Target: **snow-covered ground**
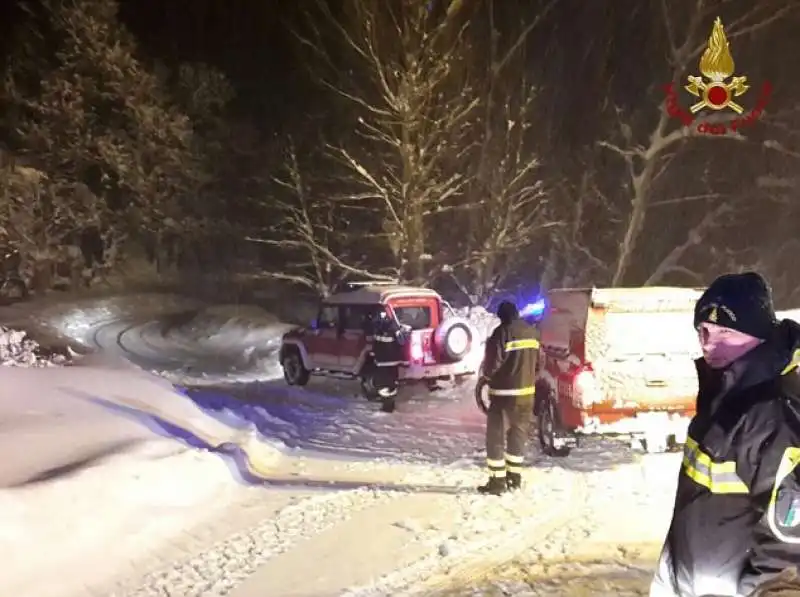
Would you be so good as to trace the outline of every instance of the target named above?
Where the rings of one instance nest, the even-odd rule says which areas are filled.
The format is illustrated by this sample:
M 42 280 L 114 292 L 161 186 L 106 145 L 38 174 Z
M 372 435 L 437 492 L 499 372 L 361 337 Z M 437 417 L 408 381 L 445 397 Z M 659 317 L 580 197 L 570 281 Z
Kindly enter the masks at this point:
M 485 420 L 474 404 L 470 385 L 428 393 L 405 392 L 395 413 L 385 414 L 359 396 L 356 384 L 313 381 L 306 389 L 288 388 L 281 379 L 275 353 L 285 325 L 258 308 L 207 306 L 178 296 L 140 295 L 29 308 L 30 325 L 71 341 L 92 356 L 76 359 L 76 365 L 41 370 L 15 369 L 22 376 L 2 385 L 9 409 L 0 409 L 0 425 L 29 428 L 11 417 L 43 408 L 39 431 L 1 441 L 31 446 L 22 450 L 67 473 L 20 486 L 22 471 L 0 493 L 0 513 L 14 523 L 0 525 L 0 556 L 21 564 L 0 569 L 0 584 L 20 595 L 67 597 L 90 594 L 147 597 L 151 595 L 196 596 L 450 595 L 501 594 L 505 586 L 516 586 L 515 595 L 565 595 L 574 582 L 549 584 L 541 578 L 570 574 L 558 561 L 602 562 L 612 576 L 627 579 L 643 590 L 654 550 L 667 528 L 678 455 L 637 456 L 618 442 L 592 441 L 562 461 L 541 457 L 532 448 L 525 492 L 498 498 L 475 495 L 474 486 L 484 481 L 482 446 Z M 471 317 L 489 332 L 495 319 L 479 312 Z M 177 393 L 165 379 L 189 387 Z M 632 545 L 644 546 L 641 558 L 630 550 Z M 43 577 L 35 571 L 49 565 L 51 572 Z M 22 463 L 19 470 L 39 469 Z

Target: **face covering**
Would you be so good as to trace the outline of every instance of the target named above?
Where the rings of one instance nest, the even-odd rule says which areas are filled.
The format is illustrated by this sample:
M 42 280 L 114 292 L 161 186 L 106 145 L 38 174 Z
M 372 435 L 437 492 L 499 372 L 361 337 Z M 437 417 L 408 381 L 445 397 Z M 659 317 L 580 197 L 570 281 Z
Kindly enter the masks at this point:
M 703 322 L 698 327 L 699 339 L 704 359 L 711 368 L 718 369 L 724 368 L 740 358 L 762 343 L 763 340 L 738 331 L 711 323 Z

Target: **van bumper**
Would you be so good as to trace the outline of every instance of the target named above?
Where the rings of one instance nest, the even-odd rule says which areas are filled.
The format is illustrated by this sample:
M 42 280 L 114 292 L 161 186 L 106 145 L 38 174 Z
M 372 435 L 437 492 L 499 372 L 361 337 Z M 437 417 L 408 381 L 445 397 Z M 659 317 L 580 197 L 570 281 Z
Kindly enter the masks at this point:
M 582 435 L 604 435 L 625 436 L 642 438 L 653 437 L 673 437 L 675 442 L 680 444 L 685 443 L 688 426 L 694 414 L 693 412 L 685 411 L 672 412 L 666 411 L 647 411 L 628 414 L 620 414 L 618 418 L 606 415 L 602 417 L 584 414 L 583 418 L 583 425 L 576 429 L 575 432 Z

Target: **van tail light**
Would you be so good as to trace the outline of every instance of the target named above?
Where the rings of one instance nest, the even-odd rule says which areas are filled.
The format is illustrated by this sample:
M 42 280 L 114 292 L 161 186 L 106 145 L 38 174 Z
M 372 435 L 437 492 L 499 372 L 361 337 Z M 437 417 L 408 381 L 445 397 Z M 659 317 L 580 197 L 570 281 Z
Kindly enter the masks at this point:
M 579 368 L 575 373 L 572 381 L 573 391 L 573 403 L 579 408 L 587 407 L 600 401 L 601 397 L 600 389 L 595 372 L 591 366 L 587 364 Z

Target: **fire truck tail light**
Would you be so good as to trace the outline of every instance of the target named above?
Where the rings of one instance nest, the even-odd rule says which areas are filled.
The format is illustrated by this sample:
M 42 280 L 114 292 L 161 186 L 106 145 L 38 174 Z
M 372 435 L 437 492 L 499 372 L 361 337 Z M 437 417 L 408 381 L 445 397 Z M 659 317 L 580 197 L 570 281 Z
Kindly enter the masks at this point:
M 600 391 L 597 383 L 597 379 L 594 371 L 590 365 L 585 365 L 577 371 L 573 379 L 573 393 L 575 405 L 579 407 L 585 407 L 600 401 Z
M 577 389 L 583 391 L 591 391 L 594 387 L 594 373 L 589 370 L 582 370 L 577 373 L 574 379 L 574 383 Z

